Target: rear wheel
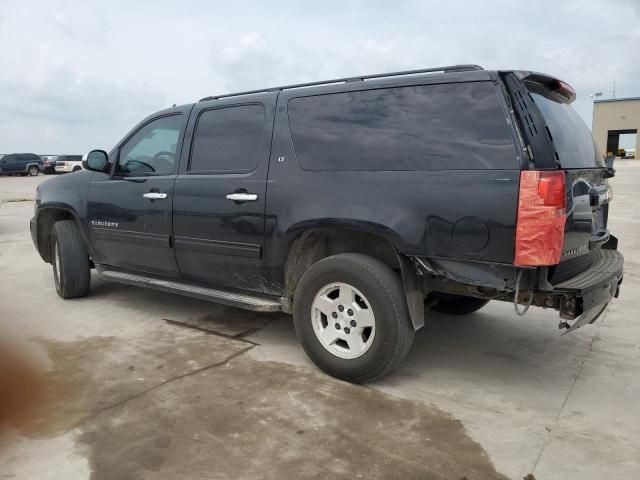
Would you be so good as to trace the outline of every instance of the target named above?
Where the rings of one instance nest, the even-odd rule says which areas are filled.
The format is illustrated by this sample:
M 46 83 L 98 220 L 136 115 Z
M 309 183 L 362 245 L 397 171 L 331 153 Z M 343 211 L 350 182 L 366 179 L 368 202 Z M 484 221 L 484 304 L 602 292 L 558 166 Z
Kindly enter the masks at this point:
M 457 315 L 463 315 L 472 313 L 484 307 L 490 300 L 471 297 L 439 293 L 436 295 L 437 303 L 430 307 L 434 311 Z
M 406 356 L 413 342 L 415 332 L 410 322 L 402 285 L 398 275 L 380 260 L 361 254 L 341 254 L 323 259 L 312 266 L 304 273 L 298 284 L 294 298 L 294 323 L 298 337 L 308 355 L 317 366 L 332 376 L 355 383 L 364 383 L 382 378 L 396 368 Z
M 73 172 L 79 171 L 83 169 L 79 166 L 77 166 L 73 168 Z
M 40 171 L 38 167 L 34 165 L 33 165 L 28 168 L 28 175 L 31 176 L 36 176 L 38 175 Z
M 75 221 L 71 220 L 57 221 L 53 226 L 52 245 L 52 261 L 54 280 L 58 295 L 62 298 L 67 299 L 85 296 L 89 292 L 90 282 L 90 269 L 88 252 Z

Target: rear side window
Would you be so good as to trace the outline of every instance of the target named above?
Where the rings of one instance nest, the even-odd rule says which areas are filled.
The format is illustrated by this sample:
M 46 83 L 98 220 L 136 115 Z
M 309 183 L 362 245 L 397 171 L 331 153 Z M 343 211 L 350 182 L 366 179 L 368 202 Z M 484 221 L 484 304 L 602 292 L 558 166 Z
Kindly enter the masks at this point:
M 310 170 L 402 170 L 513 169 L 518 167 L 513 139 L 493 84 L 489 82 L 463 83 L 401 87 L 294 98 L 288 104 L 289 119 L 296 155 L 302 168 Z
M 579 115 L 569 104 L 560 102 L 536 92 L 530 91 L 531 95 L 536 105 L 542 113 L 551 134 L 552 140 L 559 158 L 560 165 L 564 168 L 592 168 L 598 166 L 603 166 L 603 160 L 599 158 L 591 132 Z
M 193 142 L 189 172 L 198 172 L 243 173 L 255 169 L 265 152 L 263 138 L 264 138 L 265 112 L 263 106 L 254 104 L 221 108 L 203 111 L 198 119 Z

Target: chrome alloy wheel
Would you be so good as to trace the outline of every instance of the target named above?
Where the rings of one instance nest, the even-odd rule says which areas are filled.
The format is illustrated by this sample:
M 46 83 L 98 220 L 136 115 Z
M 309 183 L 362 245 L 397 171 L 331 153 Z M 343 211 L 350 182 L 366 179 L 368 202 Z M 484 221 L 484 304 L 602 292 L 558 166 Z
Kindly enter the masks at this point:
M 349 284 L 338 282 L 327 285 L 319 290 L 314 299 L 311 308 L 311 317 L 314 332 L 323 347 L 335 356 L 345 359 L 354 359 L 363 355 L 371 348 L 375 335 L 375 318 L 370 303 L 362 293 Z

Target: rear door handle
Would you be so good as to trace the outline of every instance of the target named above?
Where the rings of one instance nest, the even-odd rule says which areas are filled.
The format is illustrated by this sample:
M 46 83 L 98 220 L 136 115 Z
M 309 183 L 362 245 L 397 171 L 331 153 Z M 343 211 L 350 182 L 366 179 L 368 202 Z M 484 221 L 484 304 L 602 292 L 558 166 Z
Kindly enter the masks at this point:
M 234 192 L 236 193 L 227 194 L 226 199 L 236 202 L 250 202 L 257 201 L 258 195 L 253 193 L 239 192 Z
M 165 193 L 153 192 L 149 192 L 142 195 L 144 196 L 142 197 L 153 200 L 160 199 L 166 199 L 168 195 Z

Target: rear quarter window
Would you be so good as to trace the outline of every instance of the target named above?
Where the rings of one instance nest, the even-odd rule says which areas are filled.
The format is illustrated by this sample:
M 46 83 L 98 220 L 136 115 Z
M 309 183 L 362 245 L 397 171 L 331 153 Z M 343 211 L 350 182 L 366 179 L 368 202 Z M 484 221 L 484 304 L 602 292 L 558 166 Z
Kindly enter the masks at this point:
M 302 168 L 310 170 L 421 170 L 514 169 L 518 166 L 513 139 L 495 89 L 491 82 L 462 83 L 399 87 L 292 98 L 288 104 L 289 121 L 296 155 Z

